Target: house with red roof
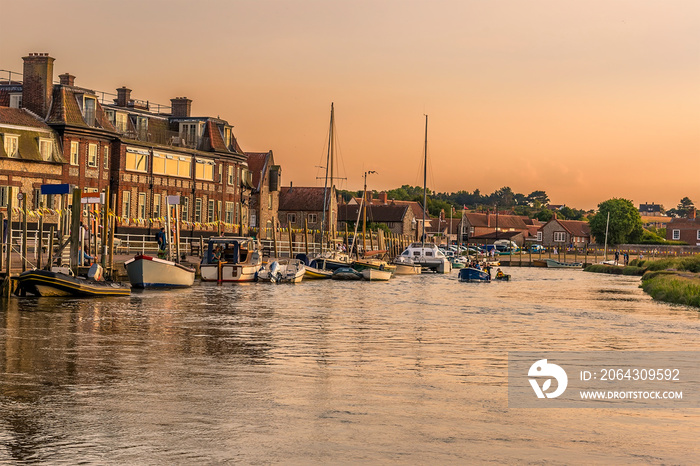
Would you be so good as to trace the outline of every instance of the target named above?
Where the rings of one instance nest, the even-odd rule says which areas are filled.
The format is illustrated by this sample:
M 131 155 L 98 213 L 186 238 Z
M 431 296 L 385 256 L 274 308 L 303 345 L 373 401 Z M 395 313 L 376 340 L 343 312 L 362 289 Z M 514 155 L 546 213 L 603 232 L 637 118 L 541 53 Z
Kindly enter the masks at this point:
M 696 211 L 693 207 L 690 211 L 687 218 L 672 218 L 667 225 L 667 240 L 682 241 L 692 245 L 700 246 L 700 219 L 697 218 Z
M 328 232 L 330 227 L 334 231 L 338 231 L 338 206 L 335 187 L 297 187 L 290 182 L 290 186 L 281 188 L 279 195 L 278 220 L 282 228 L 303 229 L 307 227 L 312 230 Z M 330 201 L 331 211 L 330 217 L 327 210 Z
M 586 246 L 592 242 L 591 236 L 590 225 L 586 221 L 568 220 L 560 220 L 555 217 L 538 230 L 536 242 L 546 247 L 567 247 L 573 245 L 573 247 L 582 248 Z
M 273 221 L 278 215 L 281 178 L 281 167 L 275 164 L 273 152 L 271 150 L 267 152 L 246 152 L 248 169 L 252 176 L 252 184 L 253 188 L 250 199 L 249 214 L 249 225 L 252 232 L 258 232 L 258 237 L 268 239 L 272 238 Z
M 463 241 L 467 242 L 490 243 L 500 239 L 510 239 L 516 242 L 521 248 L 530 235 L 530 230 L 526 222 L 526 218 L 520 216 L 508 214 L 502 214 L 499 212 L 474 213 L 464 211 L 462 217 L 460 228 L 463 234 Z

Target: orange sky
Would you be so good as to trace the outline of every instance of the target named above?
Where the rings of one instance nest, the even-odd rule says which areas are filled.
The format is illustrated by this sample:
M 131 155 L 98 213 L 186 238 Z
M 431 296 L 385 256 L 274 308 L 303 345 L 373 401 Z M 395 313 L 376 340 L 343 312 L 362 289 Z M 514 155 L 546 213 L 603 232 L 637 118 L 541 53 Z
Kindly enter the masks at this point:
M 66 71 L 76 75 L 76 85 L 112 92 L 122 84 L 133 89 L 132 98 L 168 104 L 170 98 L 183 95 L 193 99 L 193 114 L 223 117 L 235 126 L 236 136 L 246 152 L 272 149 L 283 168 L 283 184 L 316 185 L 317 165 L 324 165 L 330 103 L 335 102 L 340 157 L 347 189 L 361 189 L 363 170 L 377 170 L 369 180 L 370 189 L 386 189 L 405 184 L 422 185 L 420 173 L 425 113 L 429 114 L 429 188 L 437 191 L 478 190 L 486 194 L 505 185 L 525 194 L 543 188 L 553 202 L 590 209 L 609 197 L 623 197 L 639 202 L 658 202 L 670 209 L 685 195 L 700 205 L 700 3 L 696 0 L 653 1 L 641 0 L 430 0 L 314 0 L 185 0 L 43 0 L 2 1 L 2 16 L 19 20 L 3 21 L 0 68 L 22 72 L 22 57 L 30 52 L 49 52 L 55 59 L 55 76 Z

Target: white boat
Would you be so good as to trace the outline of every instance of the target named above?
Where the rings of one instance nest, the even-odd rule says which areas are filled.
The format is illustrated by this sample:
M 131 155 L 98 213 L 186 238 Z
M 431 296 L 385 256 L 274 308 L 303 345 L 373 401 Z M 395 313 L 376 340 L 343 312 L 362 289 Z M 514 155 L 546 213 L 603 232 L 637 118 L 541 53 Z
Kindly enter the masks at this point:
M 546 263 L 546 267 L 551 268 L 582 268 L 583 263 L 579 262 L 563 262 L 548 258 L 545 258 L 544 261 Z
M 124 263 L 130 283 L 134 288 L 147 288 L 158 287 L 162 288 L 177 287 L 190 287 L 194 282 L 195 274 L 195 270 L 180 264 L 162 259 L 152 257 L 147 255 L 140 254 Z
M 365 280 L 374 281 L 387 281 L 392 277 L 392 272 L 387 270 L 380 270 L 372 268 L 366 268 L 361 271 L 362 276 Z
M 402 252 L 401 256 L 407 257 L 411 259 L 413 263 L 422 267 L 429 268 L 438 273 L 449 273 L 452 269 L 452 265 L 445 255 L 438 249 L 437 245 L 430 243 L 423 243 L 418 242 L 410 244 L 407 249 Z
M 297 259 L 282 259 L 269 262 L 261 267 L 257 273 L 257 280 L 269 281 L 273 283 L 283 283 L 281 282 L 297 283 L 301 282 L 304 277 L 306 270 L 305 264 Z
M 254 281 L 257 273 L 262 263 L 260 247 L 257 241 L 252 238 L 244 237 L 210 237 L 200 265 L 200 272 L 202 281 L 225 282 L 241 282 Z M 221 252 L 219 260 L 216 252 L 219 247 Z
M 400 275 L 411 275 L 420 274 L 422 269 L 420 265 L 415 264 L 410 257 L 401 255 L 396 257 L 393 262 L 393 265 L 397 267 L 393 274 Z

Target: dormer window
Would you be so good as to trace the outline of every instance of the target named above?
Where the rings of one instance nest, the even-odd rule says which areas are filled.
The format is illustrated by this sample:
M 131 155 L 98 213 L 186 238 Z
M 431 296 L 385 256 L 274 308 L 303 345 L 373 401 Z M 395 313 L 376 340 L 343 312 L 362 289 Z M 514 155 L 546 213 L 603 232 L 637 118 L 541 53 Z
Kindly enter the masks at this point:
M 83 96 L 83 117 L 87 125 L 91 126 L 95 126 L 95 118 L 96 106 L 97 100 L 93 97 L 87 96 Z
M 185 147 L 195 148 L 198 146 L 199 140 L 201 136 L 201 125 L 197 122 L 192 123 L 180 123 L 180 137 L 182 142 Z
M 10 108 L 21 108 L 22 106 L 22 96 L 21 92 L 16 94 L 10 94 Z
M 18 155 L 18 150 L 19 136 L 14 135 L 3 134 L 4 144 L 4 150 L 8 157 L 13 158 L 17 158 L 19 154 Z
M 227 148 L 231 148 L 231 128 L 229 127 L 224 127 L 224 133 L 223 135 L 225 143 Z
M 50 139 L 39 138 L 39 151 L 43 161 L 49 161 L 52 159 L 53 151 L 53 141 Z

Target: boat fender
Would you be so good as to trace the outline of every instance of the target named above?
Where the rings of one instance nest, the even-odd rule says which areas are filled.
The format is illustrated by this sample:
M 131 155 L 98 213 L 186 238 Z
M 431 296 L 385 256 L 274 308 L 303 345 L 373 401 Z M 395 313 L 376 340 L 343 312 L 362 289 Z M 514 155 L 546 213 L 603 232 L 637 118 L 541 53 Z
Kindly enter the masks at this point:
M 96 281 L 102 281 L 103 279 L 103 270 L 101 266 L 99 264 L 95 263 L 90 268 L 88 272 L 88 278 L 92 279 Z

